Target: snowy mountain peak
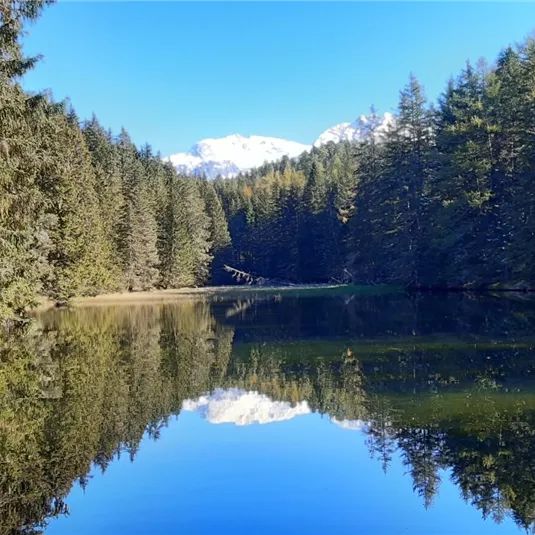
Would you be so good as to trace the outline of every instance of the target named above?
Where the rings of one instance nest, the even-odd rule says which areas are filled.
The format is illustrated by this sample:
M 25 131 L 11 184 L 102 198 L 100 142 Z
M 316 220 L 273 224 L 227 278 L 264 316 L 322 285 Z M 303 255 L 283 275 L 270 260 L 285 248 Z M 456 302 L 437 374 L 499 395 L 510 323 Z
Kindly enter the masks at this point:
M 258 136 L 245 137 L 238 134 L 233 134 L 222 138 L 208 138 L 197 143 L 186 153 L 179 153 L 169 156 L 168 160 L 182 173 L 199 175 L 204 174 L 209 178 L 214 178 L 219 175 L 226 177 L 230 177 L 259 166 L 266 162 L 271 162 L 279 160 L 285 156 L 292 158 L 297 156 L 306 151 L 310 150 L 310 146 L 278 138 Z
M 259 166 L 266 162 L 275 162 L 286 156 L 293 158 L 313 148 L 309 145 L 273 137 L 254 136 L 245 137 L 239 134 L 234 134 L 221 138 L 207 138 L 195 144 L 188 152 L 173 154 L 166 159 L 176 167 L 177 171 L 184 174 L 203 175 L 213 179 L 219 176 L 230 178 Z M 361 115 L 355 121 L 336 125 L 323 132 L 315 142 L 314 146 L 318 147 L 331 141 L 336 143 L 342 141 L 362 141 L 369 136 L 373 126 L 375 126 L 375 135 L 378 140 L 394 121 L 393 115 L 389 113 L 381 115 Z

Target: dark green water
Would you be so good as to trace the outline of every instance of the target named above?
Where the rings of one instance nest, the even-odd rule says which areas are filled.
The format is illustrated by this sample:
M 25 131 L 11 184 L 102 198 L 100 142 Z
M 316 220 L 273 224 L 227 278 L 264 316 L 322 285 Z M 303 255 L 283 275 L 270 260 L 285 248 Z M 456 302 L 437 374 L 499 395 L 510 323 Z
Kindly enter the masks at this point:
M 141 306 L 108 306 L 45 313 L 27 331 L 6 335 L 0 342 L 0 533 L 95 534 L 308 533 L 519 533 L 534 528 L 535 510 L 535 302 L 528 299 L 469 295 L 393 295 L 373 296 L 269 297 L 203 300 Z

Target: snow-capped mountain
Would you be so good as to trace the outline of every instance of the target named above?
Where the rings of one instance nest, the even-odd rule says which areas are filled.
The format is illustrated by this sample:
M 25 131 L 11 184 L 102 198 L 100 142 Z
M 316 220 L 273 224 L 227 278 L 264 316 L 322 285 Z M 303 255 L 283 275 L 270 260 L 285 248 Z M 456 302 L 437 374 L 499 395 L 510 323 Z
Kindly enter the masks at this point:
M 304 152 L 310 150 L 310 146 L 299 143 L 278 138 L 257 136 L 244 137 L 237 134 L 221 138 L 200 140 L 188 153 L 178 153 L 167 157 L 179 172 L 187 174 L 205 175 L 209 178 L 214 178 L 219 175 L 229 178 L 235 176 L 240 172 L 246 171 L 259 166 L 266 162 L 271 162 L 279 160 L 284 156 L 292 158 L 298 156 Z
M 196 143 L 189 152 L 173 154 L 165 159 L 172 163 L 181 174 L 205 175 L 209 178 L 215 178 L 219 176 L 229 178 L 259 166 L 266 162 L 274 162 L 280 160 L 284 156 L 294 158 L 306 151 L 311 150 L 312 146 L 279 138 L 256 136 L 245 137 L 235 134 L 220 138 L 209 138 Z M 362 115 L 353 122 L 339 124 L 324 131 L 313 144 L 317 147 L 331 141 L 338 142 L 345 140 L 360 141 L 366 139 L 370 132 L 371 127 L 375 122 L 376 130 L 375 136 L 379 139 L 394 120 L 392 114 L 386 113 L 382 115 Z

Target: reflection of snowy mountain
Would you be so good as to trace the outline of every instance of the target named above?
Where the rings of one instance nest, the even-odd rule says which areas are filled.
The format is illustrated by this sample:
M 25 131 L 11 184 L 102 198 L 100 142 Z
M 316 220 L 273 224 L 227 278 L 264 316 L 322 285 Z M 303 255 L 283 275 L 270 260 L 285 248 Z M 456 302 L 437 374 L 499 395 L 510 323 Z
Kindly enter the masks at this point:
M 185 400 L 182 407 L 182 411 L 196 412 L 203 418 L 214 424 L 227 423 L 233 423 L 239 426 L 244 426 L 256 423 L 262 424 L 288 420 L 298 416 L 309 414 L 312 412 L 306 400 L 292 406 L 289 402 L 273 401 L 268 396 L 252 391 L 247 391 L 237 388 L 225 389 L 217 389 L 212 393 L 204 395 L 195 400 Z M 359 420 L 338 420 L 332 417 L 330 421 L 343 429 L 356 430 L 363 430 L 366 424 Z
M 183 410 L 196 412 L 213 424 L 226 423 L 234 423 L 241 426 L 257 423 L 263 424 L 280 421 L 288 420 L 300 415 L 309 414 L 311 411 L 306 401 L 298 403 L 293 407 L 287 402 L 273 401 L 265 395 L 254 392 L 249 392 L 235 388 L 227 390 L 217 389 L 212 393 L 202 396 L 196 400 L 186 400 L 183 404 Z

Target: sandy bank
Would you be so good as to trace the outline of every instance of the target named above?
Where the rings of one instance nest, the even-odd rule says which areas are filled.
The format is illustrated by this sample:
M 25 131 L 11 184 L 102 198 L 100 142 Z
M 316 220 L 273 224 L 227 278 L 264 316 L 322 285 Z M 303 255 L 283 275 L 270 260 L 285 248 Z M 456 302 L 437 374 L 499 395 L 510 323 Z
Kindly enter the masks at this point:
M 82 297 L 74 298 L 69 302 L 69 306 L 82 307 L 88 306 L 111 305 L 161 302 L 195 298 L 220 296 L 225 298 L 239 297 L 245 295 L 262 295 L 266 296 L 284 294 L 290 294 L 295 292 L 304 293 L 312 293 L 326 291 L 347 291 L 351 288 L 355 291 L 357 287 L 352 287 L 345 285 L 325 285 L 318 285 L 272 286 L 268 287 L 254 286 L 230 286 L 187 288 L 133 292 L 127 292 L 103 294 L 93 297 Z

